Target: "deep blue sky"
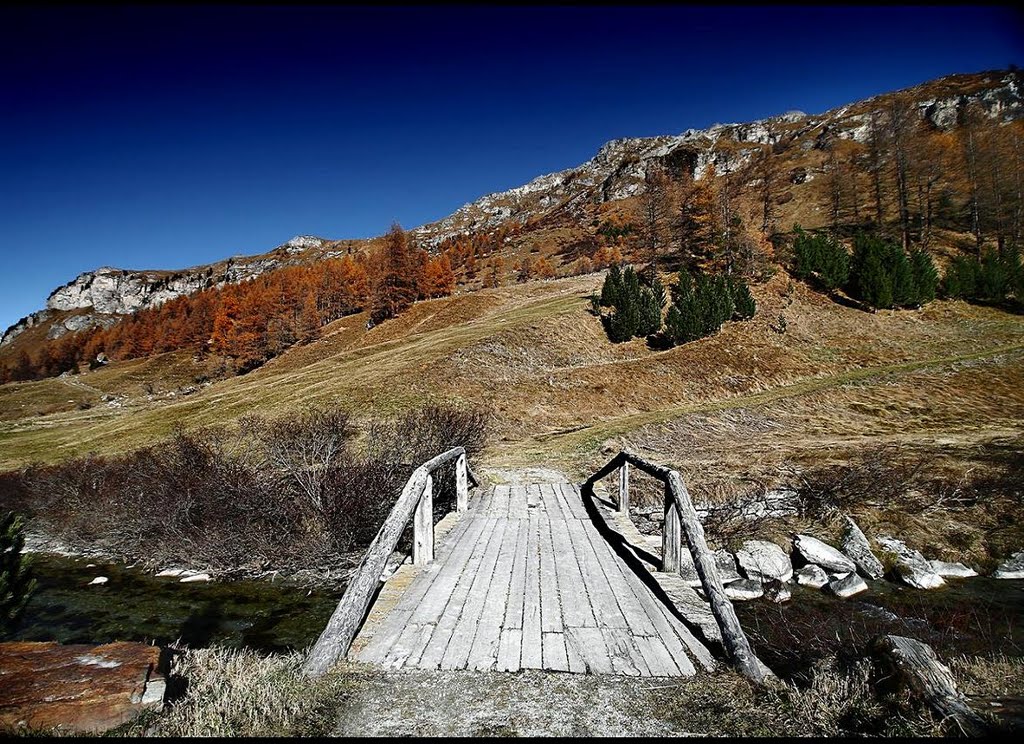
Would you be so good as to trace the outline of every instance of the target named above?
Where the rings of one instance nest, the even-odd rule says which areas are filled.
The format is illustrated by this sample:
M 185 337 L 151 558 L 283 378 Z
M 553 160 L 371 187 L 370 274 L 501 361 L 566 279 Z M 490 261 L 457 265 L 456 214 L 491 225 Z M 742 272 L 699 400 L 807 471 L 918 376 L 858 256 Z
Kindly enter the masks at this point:
M 82 271 L 105 265 L 133 268 L 181 268 L 241 253 L 263 252 L 302 232 L 335 238 L 380 235 L 395 219 L 408 228 L 446 216 L 467 201 L 585 161 L 609 138 L 674 133 L 719 122 L 747 121 L 797 108 L 811 113 L 948 74 L 1024 64 L 1021 16 L 1001 7 L 911 7 L 645 8 L 581 7 L 431 8 L 111 7 L 0 10 L 0 329 L 42 305 L 49 291 Z

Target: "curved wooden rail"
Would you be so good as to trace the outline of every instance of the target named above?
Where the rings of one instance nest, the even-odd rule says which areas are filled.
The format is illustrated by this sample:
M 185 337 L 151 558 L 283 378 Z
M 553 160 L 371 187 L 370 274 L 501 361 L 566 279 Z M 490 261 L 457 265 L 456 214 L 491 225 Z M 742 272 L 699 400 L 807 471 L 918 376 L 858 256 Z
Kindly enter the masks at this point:
M 460 513 L 468 508 L 468 481 L 476 487 L 479 483 L 467 464 L 465 448 L 456 447 L 429 460 L 415 469 L 363 558 L 343 596 L 325 628 L 304 662 L 303 671 L 307 676 L 319 676 L 326 672 L 347 653 L 365 617 L 380 582 L 382 571 L 410 520 L 414 519 L 413 560 L 416 565 L 433 561 L 434 545 L 433 524 L 432 473 L 442 466 L 454 460 L 456 464 L 457 509 Z
M 681 476 L 678 472 L 650 462 L 629 451 L 622 451 L 583 484 L 583 488 L 592 488 L 592 484 L 619 469 L 619 487 L 618 510 L 628 514 L 629 504 L 628 477 L 631 464 L 663 482 L 665 486 L 665 523 L 663 531 L 662 571 L 679 570 L 682 538 L 684 533 L 699 578 L 721 632 L 725 650 L 730 660 L 744 676 L 761 684 L 770 673 L 755 657 L 722 584 L 713 556 L 706 543 L 704 531 Z

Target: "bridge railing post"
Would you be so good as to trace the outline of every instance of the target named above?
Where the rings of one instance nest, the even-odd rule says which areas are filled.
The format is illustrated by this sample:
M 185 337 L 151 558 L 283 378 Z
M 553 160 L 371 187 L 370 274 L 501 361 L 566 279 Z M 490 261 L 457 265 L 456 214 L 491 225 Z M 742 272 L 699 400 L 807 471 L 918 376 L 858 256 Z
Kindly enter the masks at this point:
M 467 460 L 465 454 L 461 454 L 456 461 L 456 480 L 457 502 L 457 513 L 465 512 L 468 508 L 468 494 Z
M 663 542 L 662 547 L 662 572 L 674 572 L 679 571 L 681 564 L 681 556 L 683 547 L 682 540 L 682 531 L 681 516 L 673 498 L 670 485 L 665 483 Z
M 418 565 L 429 563 L 434 559 L 434 540 L 432 476 L 428 475 L 426 479 L 426 483 L 414 514 L 413 564 Z
M 623 462 L 619 470 L 618 510 L 618 512 L 629 517 L 630 506 L 629 501 L 629 462 Z

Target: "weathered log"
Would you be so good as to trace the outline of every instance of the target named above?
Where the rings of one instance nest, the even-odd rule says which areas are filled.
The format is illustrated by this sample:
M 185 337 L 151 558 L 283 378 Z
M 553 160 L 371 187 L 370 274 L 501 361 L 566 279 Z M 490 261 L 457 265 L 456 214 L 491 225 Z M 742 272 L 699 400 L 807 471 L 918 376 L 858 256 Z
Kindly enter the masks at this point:
M 970 708 L 962 694 L 958 692 L 955 681 L 949 668 L 941 663 L 930 646 L 913 639 L 891 635 L 876 637 L 870 645 L 871 651 L 896 674 L 899 681 L 905 684 L 914 692 L 922 697 L 943 719 L 953 721 L 965 735 L 980 736 L 988 733 L 988 727 L 980 715 Z
M 347 589 L 323 631 L 304 662 L 303 673 L 309 676 L 320 676 L 347 653 L 366 615 L 386 565 L 409 521 L 417 511 L 433 472 L 446 463 L 465 459 L 465 447 L 456 447 L 436 456 L 414 470 L 394 506 L 366 552 Z M 429 557 L 422 563 L 433 559 L 433 529 L 431 505 L 425 516 L 421 516 L 414 528 L 417 537 L 426 535 L 429 523 Z M 418 550 L 421 559 L 426 553 L 425 544 L 419 544 L 414 538 L 414 552 Z M 466 474 L 476 486 L 479 482 L 466 466 Z
M 303 673 L 308 676 L 318 676 L 324 674 L 341 658 L 347 653 L 365 617 L 380 581 L 381 574 L 389 557 L 394 550 L 403 532 L 418 504 L 429 474 L 426 466 L 421 466 L 414 471 L 393 508 L 378 532 L 363 558 L 343 596 L 323 631 L 304 662 Z
M 713 613 L 722 633 L 723 645 L 730 659 L 744 676 L 761 684 L 772 674 L 760 663 L 751 650 L 748 640 L 739 622 L 732 604 L 727 596 L 716 566 L 713 553 L 707 547 L 704 531 L 691 499 L 679 473 L 671 469 L 667 477 L 667 486 L 679 514 L 682 526 L 698 576 Z

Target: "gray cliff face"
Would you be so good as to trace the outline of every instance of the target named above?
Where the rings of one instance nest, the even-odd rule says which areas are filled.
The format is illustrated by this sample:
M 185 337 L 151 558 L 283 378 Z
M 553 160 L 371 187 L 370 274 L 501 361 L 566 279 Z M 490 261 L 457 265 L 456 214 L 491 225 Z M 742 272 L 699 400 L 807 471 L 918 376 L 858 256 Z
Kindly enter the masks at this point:
M 57 311 L 82 311 L 52 323 L 47 333 L 48 338 L 53 339 L 97 325 L 108 327 L 116 323 L 119 317 L 147 308 L 159 306 L 172 299 L 211 287 L 251 280 L 263 273 L 292 262 L 306 250 L 320 248 L 328 241 L 312 236 L 304 235 L 293 238 L 276 249 L 271 257 L 235 257 L 218 266 L 201 266 L 177 272 L 125 270 L 107 267 L 83 273 L 70 282 L 52 292 L 46 301 L 46 309 L 33 313 L 9 328 L 0 339 L 0 346 L 6 345 L 28 328 L 50 321 Z
M 866 143 L 869 130 L 869 111 L 882 106 L 880 97 L 815 115 L 794 111 L 744 124 L 717 124 L 702 130 L 690 129 L 681 134 L 641 138 L 620 138 L 604 144 L 592 159 L 577 167 L 538 177 L 524 186 L 486 196 L 464 206 L 446 218 L 411 231 L 424 245 L 433 246 L 462 232 L 493 229 L 511 218 L 523 223 L 530 219 L 563 210 L 573 213 L 574 207 L 587 202 L 606 202 L 642 194 L 647 171 L 656 167 L 685 168 L 698 180 L 713 166 L 718 174 L 736 171 L 747 164 L 759 147 L 778 141 L 782 131 L 806 150 L 823 146 L 831 136 Z M 1024 116 L 1024 103 L 1017 77 L 1011 72 L 990 80 L 981 91 L 938 98 L 923 98 L 912 89 L 907 92 L 916 97 L 919 114 L 938 128 L 946 131 L 955 125 L 962 110 L 973 101 L 988 117 L 1008 121 Z M 717 148 L 719 140 L 729 140 L 735 147 Z M 814 174 L 808 173 L 804 180 L 811 180 Z

